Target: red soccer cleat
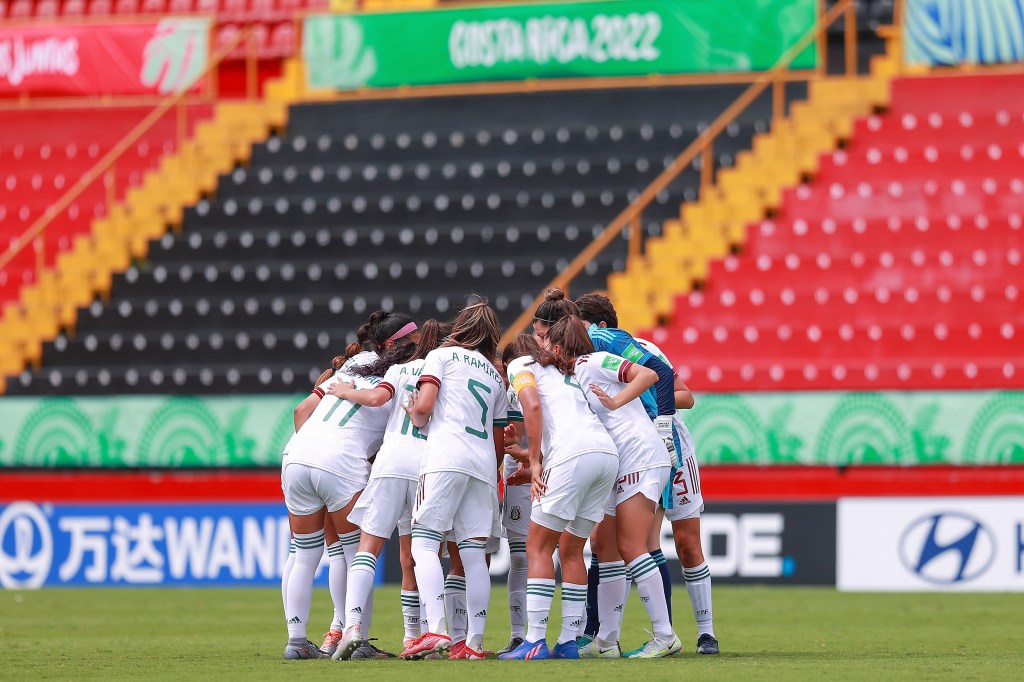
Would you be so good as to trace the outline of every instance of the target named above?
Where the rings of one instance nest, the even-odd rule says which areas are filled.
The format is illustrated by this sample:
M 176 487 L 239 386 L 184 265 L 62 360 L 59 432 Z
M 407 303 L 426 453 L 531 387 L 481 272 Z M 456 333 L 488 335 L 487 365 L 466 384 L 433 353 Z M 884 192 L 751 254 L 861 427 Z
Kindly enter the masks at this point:
M 451 645 L 450 637 L 444 634 L 426 633 L 407 647 L 400 656 L 402 659 L 411 660 L 421 659 L 433 653 L 447 650 Z

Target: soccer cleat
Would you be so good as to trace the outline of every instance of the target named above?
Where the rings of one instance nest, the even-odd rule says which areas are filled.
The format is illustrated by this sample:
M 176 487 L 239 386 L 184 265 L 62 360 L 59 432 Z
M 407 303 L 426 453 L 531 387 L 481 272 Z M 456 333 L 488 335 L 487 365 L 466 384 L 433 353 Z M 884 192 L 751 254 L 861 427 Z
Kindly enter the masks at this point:
M 295 646 L 289 644 L 285 649 L 283 657 L 286 660 L 318 659 L 328 657 L 312 642 L 307 640 L 305 645 Z
M 451 644 L 448 651 L 448 659 L 460 659 L 462 649 L 465 647 L 465 640 L 461 640 Z
M 453 647 L 449 654 L 449 660 L 481 660 L 486 659 L 489 655 L 493 655 L 493 652 L 477 649 L 463 642 L 460 642 Z M 458 651 L 455 651 L 455 646 L 458 646 Z
M 411 660 L 422 659 L 431 654 L 448 650 L 451 645 L 451 641 L 448 635 L 433 633 L 426 633 L 403 651 L 400 657 L 404 659 Z
M 578 646 L 578 658 L 618 658 L 623 656 L 620 645 L 617 641 L 609 644 L 595 638 L 588 643 L 582 646 Z
M 517 636 L 511 638 L 507 645 L 498 651 L 497 654 L 499 657 L 503 654 L 508 653 L 516 649 L 519 645 L 523 643 L 523 638 Z
M 337 649 L 339 642 L 343 636 L 343 631 L 333 629 L 324 635 L 323 643 L 320 647 L 321 651 L 331 657 Z
M 351 660 L 364 659 L 383 659 L 394 658 L 395 654 L 383 651 L 366 641 L 354 651 L 351 656 Z
M 715 654 L 719 654 L 719 644 L 716 638 L 711 634 L 705 633 L 700 635 L 697 641 L 697 653 L 706 655 Z
M 650 640 L 636 653 L 628 658 L 640 659 L 661 658 L 675 656 L 681 651 L 682 645 L 678 637 L 673 635 L 671 640 L 659 640 L 656 636 Z
M 498 657 L 502 660 L 544 660 L 552 658 L 545 640 L 541 640 L 537 642 L 524 641 L 521 645 L 514 650 Z
M 634 656 L 643 650 L 644 646 L 640 646 L 632 650 L 620 653 L 622 658 L 630 658 Z
M 364 645 L 367 641 L 362 634 L 361 629 L 358 625 L 353 625 L 346 630 L 341 639 L 337 644 L 332 655 L 333 660 L 347 660 L 352 657 L 354 653 Z
M 576 638 L 577 646 L 581 649 L 585 646 L 592 642 L 597 637 L 594 635 L 585 634 Z
M 580 659 L 580 654 L 575 640 L 570 640 L 570 641 L 556 644 L 555 648 L 551 652 L 551 659 Z

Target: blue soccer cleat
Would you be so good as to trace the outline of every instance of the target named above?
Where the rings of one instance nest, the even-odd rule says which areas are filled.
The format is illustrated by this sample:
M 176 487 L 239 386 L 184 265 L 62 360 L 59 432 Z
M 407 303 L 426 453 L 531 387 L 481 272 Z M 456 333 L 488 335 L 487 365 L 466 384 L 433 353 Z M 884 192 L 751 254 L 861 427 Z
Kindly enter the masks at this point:
M 508 653 L 498 656 L 502 660 L 546 660 L 552 658 L 545 640 L 541 640 L 537 642 L 524 641 L 519 647 Z
M 556 644 L 555 648 L 551 651 L 550 657 L 553 659 L 580 659 L 579 651 L 575 640 L 571 640 L 567 642 Z

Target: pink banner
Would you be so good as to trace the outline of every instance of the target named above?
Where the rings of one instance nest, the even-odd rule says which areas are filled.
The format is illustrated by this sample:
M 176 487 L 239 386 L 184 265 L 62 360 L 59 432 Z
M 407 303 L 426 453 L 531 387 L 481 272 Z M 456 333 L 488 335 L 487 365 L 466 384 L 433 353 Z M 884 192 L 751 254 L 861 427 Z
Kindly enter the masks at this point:
M 126 95 L 159 94 L 200 89 L 199 79 L 206 67 L 209 53 L 210 24 L 208 19 L 175 18 L 155 22 L 139 23 L 0 26 L 0 96 L 21 95 Z

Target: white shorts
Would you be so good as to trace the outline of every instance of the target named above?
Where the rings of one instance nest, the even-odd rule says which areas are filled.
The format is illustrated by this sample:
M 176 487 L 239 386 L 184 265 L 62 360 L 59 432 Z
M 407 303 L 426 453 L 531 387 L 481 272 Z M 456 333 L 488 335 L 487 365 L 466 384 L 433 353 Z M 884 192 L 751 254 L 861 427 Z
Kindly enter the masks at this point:
M 286 507 L 290 513 L 299 516 L 311 515 L 326 506 L 328 512 L 335 512 L 346 506 L 363 488 L 365 484 L 340 477 L 330 472 L 298 463 L 291 463 L 286 466 L 283 476 L 283 487 Z
M 531 520 L 551 530 L 562 532 L 570 524 L 579 531 L 589 533 L 589 529 L 604 517 L 604 506 L 610 490 L 616 479 L 618 464 L 618 456 L 601 452 L 589 452 L 557 464 L 544 471 L 543 475 L 548 487 L 546 493 L 532 505 Z M 578 519 L 588 523 L 573 523 Z
M 412 508 L 415 503 L 418 481 L 412 479 L 393 477 L 377 477 L 369 480 L 365 489 L 347 519 L 362 531 L 377 537 L 390 538 L 396 526 L 400 535 L 409 535 L 411 531 L 411 520 Z
M 637 494 L 641 494 L 656 504 L 660 502 L 663 490 L 667 484 L 671 473 L 671 467 L 667 466 L 628 473 L 618 478 L 613 487 L 606 503 L 604 511 L 606 515 L 614 516 L 617 506 Z
M 672 481 L 672 508 L 666 509 L 665 518 L 671 522 L 699 517 L 704 508 L 703 498 L 701 492 L 699 470 L 696 459 L 692 455 L 683 459 L 683 464 L 676 471 Z
M 509 532 L 524 536 L 528 533 L 532 503 L 530 496 L 530 484 L 514 486 L 506 486 L 502 517 L 502 524 L 506 537 Z
M 460 472 L 442 471 L 423 474 L 420 478 L 417 504 L 413 513 L 413 524 L 441 533 L 451 530 L 454 541 L 459 542 L 467 539 L 492 536 L 498 525 L 496 490 L 486 482 Z

